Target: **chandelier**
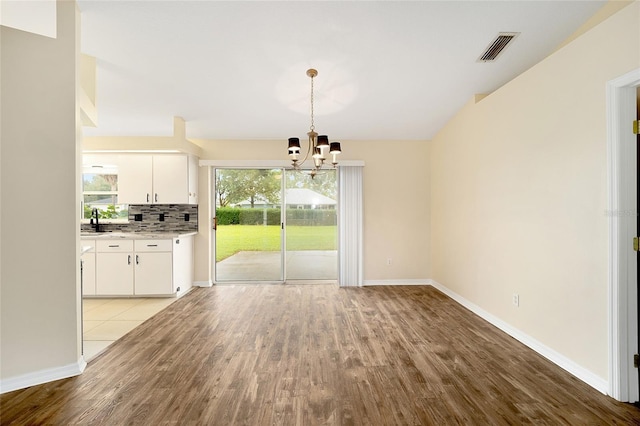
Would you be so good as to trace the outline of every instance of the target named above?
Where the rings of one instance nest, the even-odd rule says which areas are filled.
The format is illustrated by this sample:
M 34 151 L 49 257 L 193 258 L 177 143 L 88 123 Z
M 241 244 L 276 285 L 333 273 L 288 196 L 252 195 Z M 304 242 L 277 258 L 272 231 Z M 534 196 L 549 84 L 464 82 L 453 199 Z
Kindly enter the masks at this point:
M 311 120 L 310 131 L 307 133 L 308 137 L 308 144 L 305 156 L 301 161 L 299 160 L 300 152 L 300 138 L 288 138 L 288 154 L 292 161 L 292 167 L 296 170 L 302 170 L 302 166 L 308 158 L 310 154 L 313 160 L 313 167 L 310 172 L 312 177 L 321 170 L 327 158 L 327 150 L 331 157 L 331 163 L 335 169 L 337 165 L 337 155 L 341 153 L 340 142 L 333 142 L 329 143 L 328 135 L 320 135 L 315 131 L 314 116 L 314 79 L 318 74 L 317 70 L 313 69 L 308 69 L 305 74 L 311 78 L 311 89 L 310 104 Z

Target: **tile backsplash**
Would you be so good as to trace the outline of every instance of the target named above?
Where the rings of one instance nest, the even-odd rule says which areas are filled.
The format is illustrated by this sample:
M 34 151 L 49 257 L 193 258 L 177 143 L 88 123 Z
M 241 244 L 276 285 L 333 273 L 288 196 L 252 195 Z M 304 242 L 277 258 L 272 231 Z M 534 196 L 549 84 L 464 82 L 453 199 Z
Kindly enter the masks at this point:
M 106 232 L 133 232 L 186 233 L 198 231 L 198 206 L 186 204 L 170 204 L 136 205 L 129 205 L 129 212 L 128 223 L 100 223 L 100 227 Z M 92 232 L 91 224 L 81 224 L 81 232 Z

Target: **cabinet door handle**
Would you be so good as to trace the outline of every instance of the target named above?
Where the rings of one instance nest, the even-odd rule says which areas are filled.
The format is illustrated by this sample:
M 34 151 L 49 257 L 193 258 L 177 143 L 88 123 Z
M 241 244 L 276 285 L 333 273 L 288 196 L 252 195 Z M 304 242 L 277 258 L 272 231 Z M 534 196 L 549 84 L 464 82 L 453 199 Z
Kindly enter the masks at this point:
M 109 245 L 108 247 L 112 248 L 116 248 L 120 246 L 118 245 Z
M 140 256 L 136 255 L 136 264 L 139 264 L 139 257 Z
M 147 247 L 156 247 L 159 245 L 155 244 L 147 244 Z
M 155 193 L 155 201 L 157 204 L 158 200 L 158 195 L 159 194 Z
M 132 264 L 131 263 L 131 255 L 128 255 L 128 265 Z
M 149 203 L 150 201 L 150 195 L 148 192 L 146 195 L 146 202 Z

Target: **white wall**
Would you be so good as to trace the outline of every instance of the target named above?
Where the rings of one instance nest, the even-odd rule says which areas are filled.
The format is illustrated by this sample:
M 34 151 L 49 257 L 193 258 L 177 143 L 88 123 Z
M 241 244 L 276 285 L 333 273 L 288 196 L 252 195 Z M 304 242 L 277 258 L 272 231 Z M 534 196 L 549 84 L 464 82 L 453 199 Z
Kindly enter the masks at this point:
M 603 379 L 607 380 L 608 357 L 607 312 L 608 225 L 607 218 L 606 82 L 640 66 L 640 4 L 635 2 L 565 46 L 531 69 L 479 102 L 470 101 L 434 138 L 431 149 L 432 173 L 431 189 L 432 277 L 447 288 Z M 520 308 L 512 304 L 512 293 L 520 294 Z
M 54 38 L 56 37 L 56 0 L 22 1 L 17 0 L 11 1 L 4 0 L 0 4 L 0 24 L 9 27 Z
M 76 78 L 79 49 L 79 15 L 74 2 L 61 1 L 57 3 L 57 38 L 50 38 L 4 27 L 0 32 L 1 64 L 1 180 L 1 211 L 0 220 L 1 242 L 0 379 L 3 392 L 16 388 L 79 373 L 84 366 L 81 356 L 79 266 L 79 224 L 77 219 L 79 210 L 78 113 L 76 106 Z
M 376 284 L 427 283 L 430 274 L 429 251 L 429 197 L 427 188 L 429 184 L 429 143 L 424 141 L 343 141 L 341 160 L 363 160 L 365 164 L 363 176 L 364 202 L 364 284 Z M 286 139 L 279 141 L 268 140 L 254 141 L 232 141 L 194 140 L 202 149 L 201 160 L 287 160 L 286 149 Z M 199 235 L 196 241 L 196 281 L 209 281 L 210 260 L 211 254 L 208 250 L 208 240 L 210 236 L 210 217 L 204 212 L 210 202 L 206 169 L 201 167 L 199 187 L 200 213 Z M 387 265 L 387 258 L 392 258 L 392 265 Z

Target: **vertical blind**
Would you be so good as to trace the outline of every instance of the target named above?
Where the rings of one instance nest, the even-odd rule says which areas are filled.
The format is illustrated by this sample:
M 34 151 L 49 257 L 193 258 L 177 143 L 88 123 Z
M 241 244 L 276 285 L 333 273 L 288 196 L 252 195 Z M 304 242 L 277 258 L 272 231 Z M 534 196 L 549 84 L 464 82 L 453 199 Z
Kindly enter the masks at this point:
M 363 166 L 339 166 L 339 207 L 338 218 L 339 260 L 338 277 L 340 286 L 363 286 L 363 251 L 362 247 L 363 211 Z

